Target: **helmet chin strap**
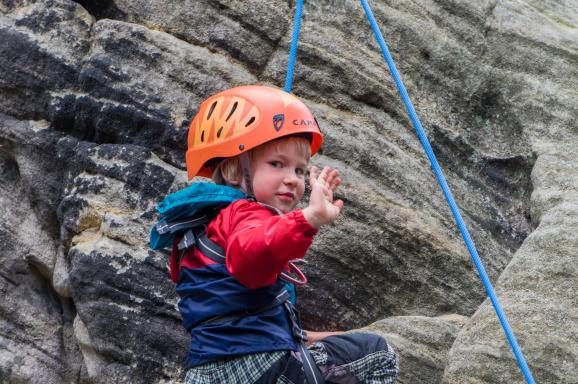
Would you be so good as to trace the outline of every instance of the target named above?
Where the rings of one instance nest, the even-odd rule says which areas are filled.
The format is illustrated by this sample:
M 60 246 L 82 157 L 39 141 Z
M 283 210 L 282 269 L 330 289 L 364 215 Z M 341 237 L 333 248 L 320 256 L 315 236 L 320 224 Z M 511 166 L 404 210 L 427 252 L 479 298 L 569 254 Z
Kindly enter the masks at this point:
M 252 184 L 252 177 L 249 157 L 247 153 L 245 152 L 240 155 L 240 162 L 243 172 L 243 176 L 245 183 L 245 191 L 248 196 L 254 198 L 254 194 Z

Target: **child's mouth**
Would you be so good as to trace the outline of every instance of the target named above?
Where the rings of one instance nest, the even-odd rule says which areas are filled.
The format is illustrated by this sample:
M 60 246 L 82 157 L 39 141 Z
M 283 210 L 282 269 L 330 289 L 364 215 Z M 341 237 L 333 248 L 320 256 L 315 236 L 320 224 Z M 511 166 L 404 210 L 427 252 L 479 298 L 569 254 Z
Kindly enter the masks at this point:
M 285 193 L 276 194 L 283 200 L 288 200 L 292 201 L 294 198 L 294 194 L 289 192 Z

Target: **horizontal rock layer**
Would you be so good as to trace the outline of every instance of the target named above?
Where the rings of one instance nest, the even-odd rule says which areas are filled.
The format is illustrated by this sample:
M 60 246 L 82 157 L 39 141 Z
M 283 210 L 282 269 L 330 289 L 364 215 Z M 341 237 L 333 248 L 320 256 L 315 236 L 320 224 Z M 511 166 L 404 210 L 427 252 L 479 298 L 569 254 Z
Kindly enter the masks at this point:
M 147 250 L 148 231 L 155 219 L 154 206 L 165 194 L 185 187 L 184 156 L 187 128 L 202 99 L 229 87 L 251 83 L 283 84 L 292 29 L 292 4 L 280 1 L 123 1 L 16 0 L 0 2 L 0 198 L 3 219 L 0 228 L 0 286 L 4 299 L 0 304 L 0 378 L 9 382 L 166 382 L 180 379 L 189 336 L 181 329 L 173 285 L 167 276 L 167 253 Z M 574 382 L 576 371 L 575 269 L 573 265 L 576 171 L 571 158 L 577 147 L 577 14 L 571 2 L 508 1 L 406 0 L 372 2 L 373 9 L 458 203 L 538 382 Z M 347 203 L 337 224 L 321 231 L 307 258 L 306 272 L 312 283 L 300 293 L 300 311 L 308 328 L 357 328 L 380 319 L 373 327 L 388 337 L 402 358 L 400 382 L 519 382 L 521 378 L 481 287 L 476 273 L 395 89 L 358 1 L 316 1 L 306 2 L 293 90 L 313 109 L 325 135 L 325 147 L 312 163 L 339 166 L 345 180 L 338 195 Z

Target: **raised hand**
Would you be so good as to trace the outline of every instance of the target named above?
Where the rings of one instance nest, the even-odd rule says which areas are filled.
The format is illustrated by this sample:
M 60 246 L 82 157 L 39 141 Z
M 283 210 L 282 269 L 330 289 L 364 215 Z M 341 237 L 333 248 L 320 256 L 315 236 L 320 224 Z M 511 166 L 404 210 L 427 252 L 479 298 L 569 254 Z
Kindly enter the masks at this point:
M 343 204 L 343 200 L 333 200 L 333 193 L 340 184 L 339 171 L 326 166 L 320 173 L 318 167 L 312 166 L 310 173 L 310 179 L 311 193 L 308 206 L 303 211 L 303 215 L 313 228 L 318 228 L 323 225 L 331 223 L 337 218 L 341 211 Z

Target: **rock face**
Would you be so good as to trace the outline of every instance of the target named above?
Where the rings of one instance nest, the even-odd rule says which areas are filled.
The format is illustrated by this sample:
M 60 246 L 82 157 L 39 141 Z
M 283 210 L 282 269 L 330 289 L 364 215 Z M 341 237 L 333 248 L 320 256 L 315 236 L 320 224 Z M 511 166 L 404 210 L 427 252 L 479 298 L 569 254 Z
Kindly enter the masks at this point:
M 513 328 L 538 382 L 553 383 L 576 383 L 576 352 L 578 348 L 578 321 L 576 289 L 577 275 L 576 261 L 578 245 L 578 168 L 571 153 L 576 152 L 577 144 L 541 147 L 543 154 L 539 157 L 532 174 L 534 189 L 532 196 L 533 217 L 539 222 L 538 227 L 526 240 L 497 282 L 499 298 L 513 324 Z M 489 302 L 484 302 L 458 337 L 450 352 L 450 363 L 446 369 L 443 383 L 461 383 L 508 382 L 515 383 L 523 381 L 501 328 Z
M 220 0 L 183 1 L 135 1 L 5 0 L 0 3 L 0 281 L 0 382 L 21 383 L 179 382 L 189 339 L 180 325 L 174 289 L 167 272 L 167 253 L 148 250 L 148 232 L 156 217 L 153 207 L 164 195 L 186 186 L 184 159 L 187 128 L 202 99 L 229 87 L 253 83 L 283 84 L 292 29 L 293 2 Z M 574 2 L 510 1 L 402 0 L 371 3 L 416 108 L 537 382 L 576 383 L 578 367 L 576 235 L 578 211 L 576 152 L 578 148 L 578 6 Z M 401 357 L 401 383 L 517 383 L 523 380 L 443 198 L 391 80 L 358 1 L 328 1 L 306 2 L 293 90 L 314 110 L 326 138 L 323 152 L 312 163 L 339 166 L 345 180 L 339 195 L 347 204 L 337 224 L 322 230 L 308 255 L 305 270 L 312 284 L 300 292 L 300 311 L 308 329 L 363 328 L 386 335 Z
M 445 315 L 437 317 L 411 316 L 396 316 L 381 320 L 361 329 L 361 331 L 375 333 L 385 338 L 396 352 L 401 368 L 398 378 L 398 384 L 411 383 L 440 383 L 447 363 L 448 352 L 460 330 L 468 320 L 467 317 L 456 315 Z

